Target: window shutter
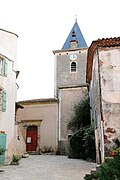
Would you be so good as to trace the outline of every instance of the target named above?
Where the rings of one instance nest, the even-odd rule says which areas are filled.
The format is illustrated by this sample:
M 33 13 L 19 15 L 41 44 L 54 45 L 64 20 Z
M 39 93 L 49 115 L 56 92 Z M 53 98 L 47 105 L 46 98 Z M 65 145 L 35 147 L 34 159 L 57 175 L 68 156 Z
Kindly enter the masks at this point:
M 0 75 L 3 75 L 3 71 L 4 69 L 3 70 L 4 64 L 3 66 L 4 62 L 1 58 L 0 60 Z
M 2 97 L 2 111 L 5 112 L 6 110 L 6 90 L 3 90 Z
M 7 67 L 8 65 L 6 61 L 5 60 L 4 67 L 4 76 L 7 77 Z

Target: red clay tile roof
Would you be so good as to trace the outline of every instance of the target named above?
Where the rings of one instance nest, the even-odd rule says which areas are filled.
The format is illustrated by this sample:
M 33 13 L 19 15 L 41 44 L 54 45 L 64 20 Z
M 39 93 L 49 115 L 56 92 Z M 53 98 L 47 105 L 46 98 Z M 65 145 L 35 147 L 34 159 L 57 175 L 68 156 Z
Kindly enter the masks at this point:
M 115 37 L 113 38 L 99 39 L 95 41 L 92 41 L 92 42 L 89 48 L 88 47 L 87 62 L 86 76 L 86 80 L 87 84 L 90 84 L 90 81 L 92 77 L 92 71 L 93 59 L 94 53 L 98 47 L 109 47 L 120 46 L 120 37 Z

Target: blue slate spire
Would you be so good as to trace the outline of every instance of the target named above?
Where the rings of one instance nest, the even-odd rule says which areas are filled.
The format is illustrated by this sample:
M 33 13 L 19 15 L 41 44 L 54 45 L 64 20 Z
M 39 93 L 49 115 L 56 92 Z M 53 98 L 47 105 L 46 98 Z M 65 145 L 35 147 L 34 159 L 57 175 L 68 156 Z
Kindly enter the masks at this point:
M 86 48 L 87 46 L 87 45 L 81 31 L 77 22 L 77 20 L 76 20 L 74 25 L 69 34 L 62 48 L 63 49 L 70 49 L 70 42 L 73 41 L 77 41 L 78 45 L 78 48 Z

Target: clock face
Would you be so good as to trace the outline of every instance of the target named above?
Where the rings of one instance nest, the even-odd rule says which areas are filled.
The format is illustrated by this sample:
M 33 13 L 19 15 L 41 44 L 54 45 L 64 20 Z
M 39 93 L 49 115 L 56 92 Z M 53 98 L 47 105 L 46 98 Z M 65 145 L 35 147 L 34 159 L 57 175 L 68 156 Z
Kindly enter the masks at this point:
M 69 56 L 70 60 L 76 60 L 77 59 L 77 55 L 75 54 L 70 54 L 70 58 Z

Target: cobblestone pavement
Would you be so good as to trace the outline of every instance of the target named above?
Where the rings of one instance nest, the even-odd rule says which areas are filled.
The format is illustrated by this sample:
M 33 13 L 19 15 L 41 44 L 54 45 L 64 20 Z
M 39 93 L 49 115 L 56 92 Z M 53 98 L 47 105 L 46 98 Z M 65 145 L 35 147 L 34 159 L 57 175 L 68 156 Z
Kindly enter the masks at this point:
M 86 173 L 90 173 L 91 168 L 95 167 L 95 163 L 87 162 L 82 160 L 76 159 L 70 159 L 66 156 L 44 155 L 31 155 L 27 158 L 22 158 L 20 162 L 20 165 L 13 165 L 0 167 L 0 169 L 4 169 L 4 172 L 0 172 L 0 180 L 83 180 Z

